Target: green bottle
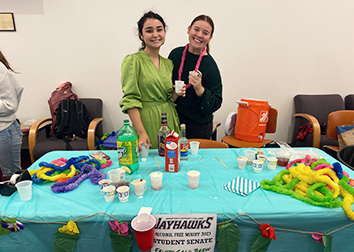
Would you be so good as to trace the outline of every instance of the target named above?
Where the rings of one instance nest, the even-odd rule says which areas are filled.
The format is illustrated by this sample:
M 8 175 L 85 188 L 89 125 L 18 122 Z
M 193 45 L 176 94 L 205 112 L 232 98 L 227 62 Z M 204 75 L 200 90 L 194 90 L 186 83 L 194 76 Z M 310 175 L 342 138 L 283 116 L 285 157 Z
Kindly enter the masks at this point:
M 131 171 L 132 173 L 136 173 L 137 172 L 139 167 L 138 151 L 138 135 L 135 129 L 129 125 L 129 120 L 124 120 L 124 124 L 117 134 L 117 145 L 118 155 L 119 167 L 123 166 L 127 166 Z

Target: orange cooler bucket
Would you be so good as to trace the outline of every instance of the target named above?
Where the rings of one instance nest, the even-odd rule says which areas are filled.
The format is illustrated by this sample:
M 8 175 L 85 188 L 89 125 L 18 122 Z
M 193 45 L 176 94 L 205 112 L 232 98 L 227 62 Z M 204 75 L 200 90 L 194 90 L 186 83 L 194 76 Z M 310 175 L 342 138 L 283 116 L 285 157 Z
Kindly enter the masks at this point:
M 264 138 L 266 130 L 269 114 L 269 105 L 267 101 L 246 99 L 241 99 L 241 101 L 237 101 L 238 105 L 239 104 L 235 129 L 235 138 L 240 140 L 252 142 L 262 142 Z

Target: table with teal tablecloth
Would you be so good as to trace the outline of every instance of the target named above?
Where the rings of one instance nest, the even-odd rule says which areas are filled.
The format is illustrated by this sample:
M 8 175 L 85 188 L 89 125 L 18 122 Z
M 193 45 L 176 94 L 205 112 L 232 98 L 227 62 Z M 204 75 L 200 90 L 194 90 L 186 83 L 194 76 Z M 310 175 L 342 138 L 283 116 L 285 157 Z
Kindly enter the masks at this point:
M 229 220 L 241 214 L 247 214 L 255 220 L 244 215 L 234 220 L 240 231 L 240 242 L 239 251 L 250 251 L 252 241 L 259 231 L 259 225 L 255 221 L 262 223 L 269 223 L 271 226 L 290 230 L 276 230 L 277 240 L 272 241 L 268 251 L 323 251 L 323 245 L 312 238 L 311 235 L 301 231 L 328 233 L 353 222 L 345 214 L 343 207 L 335 208 L 327 208 L 314 206 L 288 196 L 279 194 L 259 188 L 245 197 L 222 189 L 222 185 L 239 176 L 258 182 L 265 178 L 270 180 L 284 168 L 277 166 L 275 170 L 263 169 L 262 173 L 255 173 L 249 164 L 244 171 L 237 168 L 237 156 L 244 156 L 244 149 L 232 148 L 228 149 L 200 149 L 198 155 L 189 155 L 189 160 L 181 162 L 180 171 L 176 173 L 169 173 L 164 171 L 165 161 L 163 157 L 159 157 L 156 150 L 150 150 L 149 156 L 145 162 L 140 162 L 139 172 L 133 175 L 131 179 L 147 179 L 146 190 L 142 197 L 135 196 L 132 188 L 128 202 L 120 203 L 117 198 L 111 203 L 105 202 L 98 185 L 93 185 L 89 180 L 85 180 L 74 191 L 56 194 L 51 191 L 51 184 L 33 184 L 33 198 L 28 201 L 21 201 L 17 191 L 10 197 L 0 196 L 0 214 L 30 221 L 23 221 L 25 229 L 11 234 L 0 236 L 0 251 L 52 251 L 54 235 L 62 225 L 55 222 L 66 222 L 93 215 L 88 218 L 84 218 L 77 222 L 80 233 L 80 238 L 77 242 L 74 251 L 113 251 L 109 234 L 110 228 L 108 221 L 113 219 L 102 212 L 129 223 L 138 213 L 141 207 L 152 207 L 152 214 L 205 213 L 217 213 L 217 223 Z M 349 251 L 354 248 L 353 225 L 332 233 L 332 251 Z M 32 165 L 29 169 L 38 169 L 41 161 L 49 162 L 62 157 L 67 159 L 83 155 L 89 155 L 90 151 L 55 151 L 46 154 Z M 161 191 L 152 190 L 149 174 L 154 171 L 160 171 L 164 173 Z M 196 190 L 189 189 L 187 174 L 188 170 L 197 170 L 201 172 L 199 186 Z M 111 166 L 100 171 L 108 174 L 109 170 L 118 168 L 117 151 L 103 151 L 110 156 L 113 162 Z M 314 150 L 332 163 L 337 161 L 318 149 Z M 349 173 L 350 177 L 354 178 L 354 172 L 343 165 L 345 171 Z M 266 154 L 275 149 L 263 149 Z M 133 251 L 138 251 L 135 243 Z M 155 157 L 161 167 L 156 164 Z

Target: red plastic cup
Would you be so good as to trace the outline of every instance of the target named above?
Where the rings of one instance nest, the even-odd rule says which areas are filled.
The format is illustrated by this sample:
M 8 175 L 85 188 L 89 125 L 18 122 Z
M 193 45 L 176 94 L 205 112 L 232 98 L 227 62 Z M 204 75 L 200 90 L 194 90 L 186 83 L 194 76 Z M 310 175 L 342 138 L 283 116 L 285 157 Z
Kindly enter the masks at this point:
M 132 220 L 131 225 L 134 231 L 135 236 L 138 246 L 141 251 L 147 251 L 151 250 L 153 246 L 154 234 L 154 229 L 156 222 L 156 220 L 152 215 L 143 213 L 137 216 Z

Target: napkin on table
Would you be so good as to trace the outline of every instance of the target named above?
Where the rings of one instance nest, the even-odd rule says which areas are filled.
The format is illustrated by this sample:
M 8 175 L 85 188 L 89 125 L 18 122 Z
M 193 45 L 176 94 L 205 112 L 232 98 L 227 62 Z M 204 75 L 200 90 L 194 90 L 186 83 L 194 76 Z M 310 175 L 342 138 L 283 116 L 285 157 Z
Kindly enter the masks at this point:
M 222 186 L 222 188 L 228 191 L 244 196 L 246 196 L 255 190 L 260 186 L 260 183 L 256 182 L 240 176 L 236 177 L 238 178 L 232 180 L 226 184 Z

